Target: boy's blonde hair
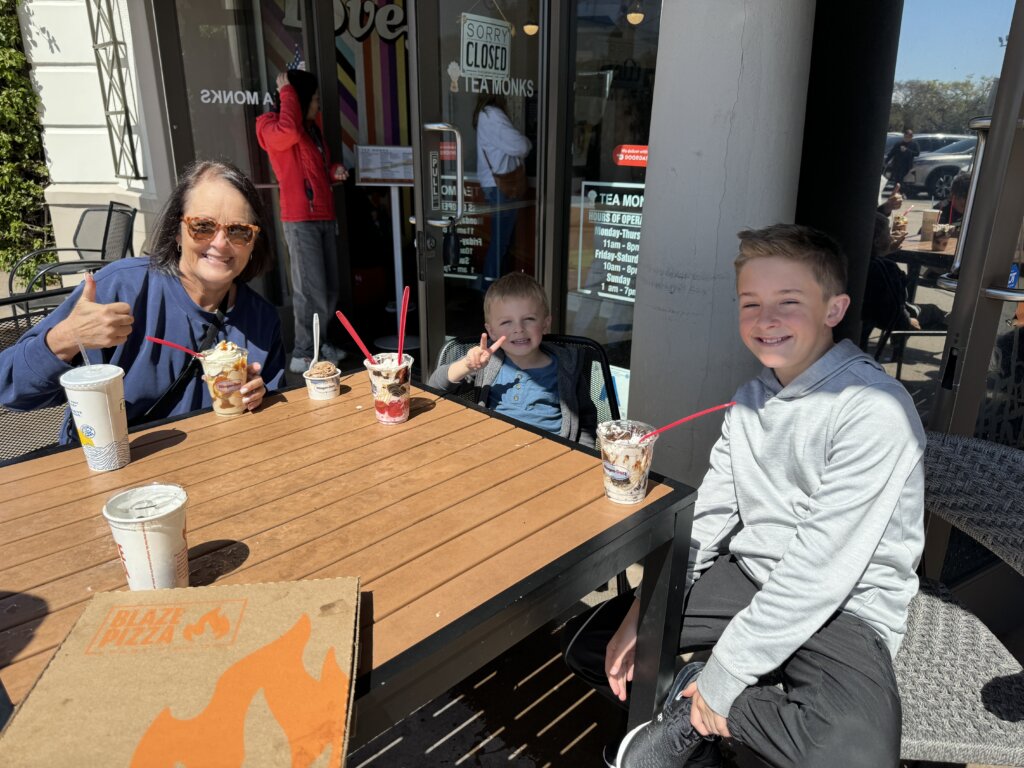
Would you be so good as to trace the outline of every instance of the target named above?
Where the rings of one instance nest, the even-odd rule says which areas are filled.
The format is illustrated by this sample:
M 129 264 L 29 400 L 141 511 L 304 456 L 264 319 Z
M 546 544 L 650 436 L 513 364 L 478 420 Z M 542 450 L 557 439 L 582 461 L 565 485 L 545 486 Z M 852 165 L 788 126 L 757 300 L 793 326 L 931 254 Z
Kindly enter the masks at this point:
M 494 302 L 515 298 L 534 299 L 541 307 L 545 318 L 551 315 L 547 297 L 543 288 L 533 277 L 522 272 L 513 272 L 505 275 L 493 283 L 486 292 L 484 299 L 484 314 L 485 322 L 490 322 L 491 310 Z
M 741 268 L 755 258 L 775 257 L 782 258 L 807 265 L 827 298 L 845 293 L 847 281 L 847 260 L 839 244 L 827 234 L 809 227 L 792 224 L 776 224 L 757 230 L 744 230 L 737 233 L 740 240 L 739 253 L 734 263 L 737 279 Z

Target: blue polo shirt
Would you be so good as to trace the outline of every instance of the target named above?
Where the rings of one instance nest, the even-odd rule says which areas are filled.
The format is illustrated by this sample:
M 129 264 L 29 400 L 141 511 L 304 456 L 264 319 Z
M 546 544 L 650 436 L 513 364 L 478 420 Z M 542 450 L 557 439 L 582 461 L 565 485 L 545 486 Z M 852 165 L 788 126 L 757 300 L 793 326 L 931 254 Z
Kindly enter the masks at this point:
M 556 434 L 560 433 L 562 420 L 560 403 L 558 395 L 557 364 L 554 358 L 545 367 L 526 370 L 519 368 L 507 355 L 490 389 L 488 400 L 489 408 L 517 420 Z

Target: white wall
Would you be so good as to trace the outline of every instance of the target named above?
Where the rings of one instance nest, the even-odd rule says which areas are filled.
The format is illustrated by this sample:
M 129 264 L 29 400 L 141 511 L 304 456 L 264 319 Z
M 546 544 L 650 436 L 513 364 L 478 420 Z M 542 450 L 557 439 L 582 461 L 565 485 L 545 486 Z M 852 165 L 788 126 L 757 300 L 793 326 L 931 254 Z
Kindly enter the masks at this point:
M 733 263 L 737 250 L 737 230 L 794 219 L 814 15 L 814 0 L 670 0 L 663 3 L 652 120 L 634 326 L 629 416 L 660 425 L 692 412 L 729 400 L 739 384 L 755 375 L 760 367 L 738 339 Z M 715 415 L 662 434 L 655 449 L 655 470 L 697 486 L 706 469 L 709 451 L 720 430 L 721 420 Z

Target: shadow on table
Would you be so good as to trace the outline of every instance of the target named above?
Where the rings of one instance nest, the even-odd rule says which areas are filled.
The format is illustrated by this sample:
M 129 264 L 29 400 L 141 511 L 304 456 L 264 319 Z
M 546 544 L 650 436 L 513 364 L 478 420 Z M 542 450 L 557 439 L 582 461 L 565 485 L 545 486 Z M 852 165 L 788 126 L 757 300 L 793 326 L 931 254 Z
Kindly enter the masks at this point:
M 130 440 L 131 456 L 132 461 L 138 460 L 179 444 L 185 440 L 187 434 L 179 429 L 167 428 L 136 436 Z
M 365 694 L 368 689 L 364 675 L 371 671 L 373 666 L 373 628 L 374 604 L 372 591 L 360 590 L 359 599 L 359 647 L 356 689 L 357 695 Z
M 248 559 L 250 551 L 247 545 L 240 541 L 232 540 L 215 540 L 199 544 L 189 549 L 190 570 L 189 585 L 193 587 L 210 585 L 219 578 L 237 569 Z
M 34 635 L 39 622 L 35 620 L 27 620 L 22 623 L 11 626 L 4 622 L 5 628 L 0 638 L 0 668 L 8 666 L 29 643 Z M 13 605 L 17 603 L 17 612 L 27 618 L 45 615 L 48 611 L 48 606 L 45 600 L 32 594 L 0 591 L 0 606 L 4 606 L 9 600 L 11 604 L 1 612 L 5 614 L 12 613 Z M 13 711 L 13 704 L 1 680 L 0 682 L 0 729 L 4 726 Z
M 410 398 L 410 418 L 421 413 L 428 412 L 436 407 L 436 400 L 415 396 Z

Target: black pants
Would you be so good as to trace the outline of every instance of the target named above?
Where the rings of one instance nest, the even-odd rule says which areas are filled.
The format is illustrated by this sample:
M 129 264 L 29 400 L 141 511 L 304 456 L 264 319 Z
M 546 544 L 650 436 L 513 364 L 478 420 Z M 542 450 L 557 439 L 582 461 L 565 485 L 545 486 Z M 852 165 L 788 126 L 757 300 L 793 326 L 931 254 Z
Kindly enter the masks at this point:
M 880 637 L 867 624 L 850 615 L 838 612 L 783 664 L 779 671 L 782 689 L 773 684 L 778 678 L 748 688 L 734 701 L 727 721 L 733 739 L 749 747 L 771 766 L 797 766 L 801 768 L 886 768 L 898 765 L 901 730 L 901 707 L 890 655 Z M 751 601 L 759 586 L 744 574 L 733 558 L 722 558 L 700 577 L 688 595 L 680 637 L 680 652 L 711 649 L 731 619 Z M 572 620 L 562 634 L 563 655 L 570 669 L 598 692 L 623 707 L 610 690 L 604 671 L 605 649 L 635 598 L 629 593 L 604 602 Z

